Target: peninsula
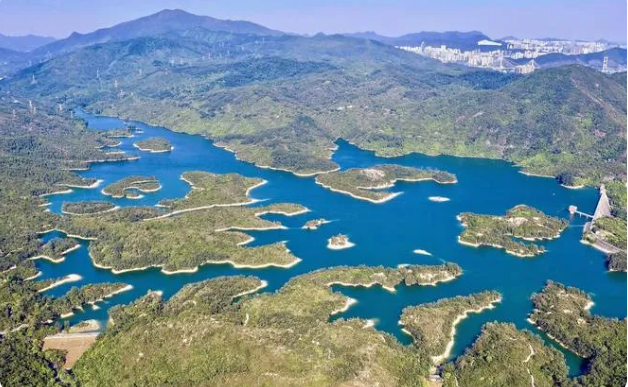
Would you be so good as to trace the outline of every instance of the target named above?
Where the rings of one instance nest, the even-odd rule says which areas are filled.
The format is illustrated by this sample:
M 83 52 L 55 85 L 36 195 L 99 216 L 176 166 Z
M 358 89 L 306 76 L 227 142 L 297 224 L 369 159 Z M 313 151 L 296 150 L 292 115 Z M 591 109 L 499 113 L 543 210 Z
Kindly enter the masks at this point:
M 405 331 L 412 336 L 416 345 L 421 347 L 430 356 L 435 364 L 439 364 L 446 360 L 450 355 L 453 347 L 457 324 L 467 317 L 469 313 L 479 313 L 486 309 L 494 308 L 494 304 L 501 301 L 501 295 L 497 292 L 488 291 L 464 297 L 460 296 L 454 298 L 442 299 L 433 303 L 405 308 L 399 322 L 403 326 Z
M 557 238 L 567 226 L 567 222 L 562 219 L 550 217 L 531 207 L 524 205 L 519 205 L 509 209 L 505 216 L 481 215 L 470 213 L 462 213 L 457 218 L 465 228 L 458 239 L 460 243 L 474 247 L 483 246 L 490 246 L 503 249 L 510 254 L 521 257 L 529 257 L 541 254 L 545 251 L 544 247 L 524 241 L 545 240 Z M 513 238 L 524 240 L 518 241 Z
M 542 292 L 532 296 L 534 310 L 528 320 L 558 343 L 587 360 L 588 365 L 588 372 L 578 378 L 579 385 L 597 385 L 612 386 L 624 384 L 626 377 L 626 353 L 627 330 L 626 319 L 615 319 L 592 315 L 589 310 L 594 305 L 590 297 L 584 292 L 576 288 L 566 286 L 549 280 Z
M 450 173 L 442 171 L 430 169 L 422 169 L 389 164 L 385 164 L 367 168 L 358 168 L 322 174 L 316 177 L 316 183 L 335 192 L 346 194 L 354 198 L 369 201 L 373 203 L 382 203 L 390 200 L 401 193 L 394 193 L 382 191 L 383 190 L 394 187 L 397 181 L 416 182 L 421 181 L 432 180 L 440 184 L 449 184 L 457 182 L 456 176 Z
M 392 337 L 374 329 L 363 329 L 369 323 L 361 318 L 329 322 L 330 315 L 352 303 L 347 297 L 331 289 L 330 284 L 347 283 L 367 285 L 371 283 L 393 287 L 405 282 L 406 286 L 419 286 L 432 282 L 426 278 L 449 278 L 462 272 L 456 264 L 436 266 L 411 266 L 400 268 L 372 267 L 343 267 L 320 270 L 293 278 L 276 292 L 259 294 L 241 298 L 237 297 L 264 285 L 260 278 L 239 276 L 222 277 L 187 285 L 167 301 L 154 292 L 131 304 L 111 311 L 112 324 L 108 325 L 96 344 L 81 357 L 74 367 L 78 379 L 99 385 L 115 384 L 121 378 L 132 384 L 159 384 L 160 376 L 150 370 L 160 369 L 167 364 L 178 369 L 185 364 L 187 371 L 168 378 L 178 385 L 198 385 L 206 381 L 207 358 L 238 359 L 244 353 L 246 368 L 240 366 L 242 359 L 229 363 L 228 381 L 216 380 L 217 385 L 250 385 L 256 381 L 271 385 L 317 384 L 323 386 L 335 386 L 348 383 L 358 385 L 364 373 L 369 371 L 368 384 L 388 385 L 391 380 L 408 380 L 409 386 L 426 377 L 428 365 L 424 362 L 420 349 L 404 346 Z M 294 358 L 308 358 L 308 366 L 294 368 Z M 325 365 L 342 363 L 342 372 L 329 372 Z M 356 355 L 376 352 L 377 356 L 363 356 L 360 361 L 346 361 Z M 140 359 L 142 367 L 124 361 L 129 356 Z M 98 365 L 107 360 L 107 372 L 99 372 Z

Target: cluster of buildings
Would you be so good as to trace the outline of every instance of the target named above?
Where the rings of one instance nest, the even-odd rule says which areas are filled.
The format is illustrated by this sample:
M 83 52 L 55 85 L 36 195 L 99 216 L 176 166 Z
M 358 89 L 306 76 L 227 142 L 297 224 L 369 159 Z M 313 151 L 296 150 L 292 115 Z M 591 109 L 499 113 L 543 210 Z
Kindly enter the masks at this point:
M 528 58 L 534 58 L 543 55 L 553 53 L 560 53 L 568 55 L 589 54 L 603 51 L 611 47 L 605 42 L 572 41 L 566 40 L 550 40 L 528 39 L 507 39 L 503 41 L 507 44 L 507 50 L 517 50 L 524 53 L 529 56 L 521 56 Z
M 442 45 L 436 47 L 428 46 L 423 42 L 418 46 L 401 46 L 397 48 L 438 60 L 445 63 L 458 63 L 473 67 L 487 68 L 499 71 L 528 74 L 540 68 L 535 59 L 541 56 L 554 53 L 568 55 L 589 54 L 603 51 L 611 48 L 610 44 L 603 42 L 569 41 L 561 40 L 515 39 L 508 39 L 501 42 L 482 40 L 477 43 L 477 49 L 471 50 L 463 50 Z

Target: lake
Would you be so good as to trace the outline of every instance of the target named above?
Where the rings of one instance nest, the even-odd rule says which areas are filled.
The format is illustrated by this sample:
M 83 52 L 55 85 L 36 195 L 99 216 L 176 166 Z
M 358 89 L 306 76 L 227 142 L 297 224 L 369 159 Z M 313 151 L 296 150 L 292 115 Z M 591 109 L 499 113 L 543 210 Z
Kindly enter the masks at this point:
M 82 242 L 82 247 L 68 255 L 63 263 L 56 264 L 41 259 L 36 263 L 43 274 L 39 279 L 54 278 L 73 273 L 81 275 L 83 280 L 51 289 L 47 294 L 59 297 L 72 287 L 91 283 L 122 282 L 133 285 L 134 289 L 98 304 L 99 310 L 88 308 L 67 319 L 72 323 L 87 319 L 108 320 L 107 310 L 113 306 L 129 303 L 151 290 L 161 290 L 165 298 L 171 296 L 188 283 L 225 275 L 256 275 L 270 284 L 262 291 L 275 291 L 293 277 L 317 269 L 342 265 L 360 265 L 439 264 L 446 261 L 458 263 L 465 272 L 459 279 L 433 287 L 399 286 L 394 294 L 379 288 L 333 288 L 359 301 L 347 311 L 333 318 L 360 317 L 377 320 L 376 328 L 388 332 L 407 345 L 412 341 L 401 330 L 397 322 L 404 307 L 485 290 L 498 290 L 504 300 L 494 309 L 471 315 L 458 325 L 453 355 L 460 355 L 476 338 L 485 322 L 494 320 L 514 323 L 517 327 L 539 332 L 525 320 L 532 309 L 530 296 L 542 289 L 548 279 L 589 292 L 595 303 L 591 313 L 620 318 L 626 317 L 626 273 L 607 273 L 603 254 L 579 242 L 585 219 L 574 217 L 560 238 L 542 243 L 548 252 L 534 258 L 518 258 L 494 248 L 473 248 L 456 243 L 462 228 L 455 216 L 462 212 L 502 215 L 516 204 L 527 204 L 553 216 L 568 218 L 567 206 L 576 205 L 582 212 L 593 213 L 599 195 L 596 189 L 565 189 L 553 179 L 527 176 L 511 164 L 502 161 L 442 156 L 434 157 L 416 154 L 395 158 L 381 158 L 341 140 L 333 158 L 343 169 L 387 163 L 418 167 L 437 168 L 457 174 L 458 184 L 440 185 L 432 182 L 400 183 L 390 190 L 404 193 L 383 204 L 374 204 L 327 190 L 316 184 L 313 177 L 304 178 L 285 172 L 258 168 L 251 164 L 236 160 L 232 153 L 216 147 L 204 137 L 179 133 L 137 122 L 131 122 L 144 132 L 123 140 L 117 149 L 141 156 L 137 161 L 95 164 L 81 176 L 105 180 L 98 189 L 74 189 L 72 193 L 49 196 L 51 211 L 59 213 L 63 202 L 106 200 L 121 206 L 155 205 L 163 198 L 182 198 L 191 188 L 179 178 L 184 171 L 202 170 L 217 173 L 234 173 L 266 179 L 269 183 L 251 191 L 251 197 L 263 200 L 255 205 L 283 202 L 300 203 L 312 211 L 293 217 L 274 215 L 265 218 L 281 221 L 288 229 L 248 233 L 256 239 L 248 246 L 257 246 L 287 240 L 287 247 L 303 261 L 289 269 L 235 269 L 229 265 L 206 265 L 194 274 L 165 275 L 156 269 L 114 275 L 110 271 L 94 267 L 87 253 L 88 242 Z M 156 176 L 163 188 L 138 200 L 109 198 L 99 191 L 108 184 L 131 175 Z M 154 154 L 139 151 L 132 146 L 134 142 L 147 137 L 164 137 L 174 146 L 173 152 Z M 86 120 L 89 128 L 103 130 L 123 127 L 130 122 L 78 112 L 78 116 Z M 345 250 L 330 250 L 326 248 L 328 238 L 339 233 L 347 234 L 356 246 Z M 333 220 L 314 231 L 300 229 L 306 221 L 317 218 Z M 565 353 L 572 374 L 577 374 L 581 361 L 574 355 L 561 349 Z M 429 196 L 444 196 L 452 201 L 439 203 L 428 200 Z M 414 249 L 427 250 L 432 256 L 414 254 Z M 60 235 L 54 232 L 45 235 L 44 240 Z

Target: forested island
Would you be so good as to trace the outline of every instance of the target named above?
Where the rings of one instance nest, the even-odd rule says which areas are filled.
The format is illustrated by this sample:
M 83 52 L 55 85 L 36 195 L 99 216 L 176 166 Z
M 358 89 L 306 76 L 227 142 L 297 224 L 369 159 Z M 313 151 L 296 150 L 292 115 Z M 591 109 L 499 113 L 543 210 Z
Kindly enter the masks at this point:
M 163 153 L 172 151 L 173 148 L 171 144 L 167 139 L 155 137 L 151 137 L 153 138 L 149 138 L 135 142 L 133 145 L 141 151 L 153 153 Z
M 459 237 L 459 243 L 475 247 L 482 246 L 490 246 L 505 249 L 507 253 L 522 257 L 529 257 L 544 253 L 544 247 L 524 241 L 545 240 L 557 238 L 568 225 L 565 220 L 548 216 L 540 211 L 525 205 L 519 205 L 508 210 L 505 216 L 482 215 L 470 213 L 462 213 L 457 217 L 465 229 Z M 513 238 L 525 240 L 520 241 Z
M 96 239 L 89 244 L 89 251 L 94 264 L 100 267 L 112 269 L 116 272 L 144 269 L 150 267 L 161 267 L 164 272 L 169 273 L 180 271 L 196 271 L 199 265 L 214 263 L 229 263 L 237 267 L 261 267 L 270 266 L 289 267 L 299 262 L 299 259 L 290 253 L 282 242 L 251 248 L 242 245 L 251 238 L 238 230 L 261 230 L 282 228 L 281 224 L 259 218 L 257 214 L 264 213 L 289 214 L 302 211 L 303 207 L 290 204 L 275 204 L 271 206 L 256 208 L 227 206 L 204 208 L 164 216 L 163 212 L 153 207 L 128 207 L 112 212 L 91 216 L 74 217 L 60 220 L 58 228 L 72 234 Z M 139 256 L 136 251 L 144 251 Z M 148 245 L 143 241 L 152 241 Z
M 375 203 L 381 203 L 390 200 L 400 193 L 392 193 L 380 190 L 393 187 L 397 181 L 414 182 L 428 180 L 432 180 L 440 184 L 448 184 L 457 182 L 456 176 L 447 172 L 437 170 L 408 167 L 390 164 L 389 164 L 360 169 L 351 169 L 323 174 L 316 176 L 316 182 L 324 187 L 333 191 L 343 193 L 355 198 L 369 201 Z
M 163 200 L 158 204 L 172 212 L 188 211 L 194 209 L 208 208 L 214 206 L 241 206 L 255 202 L 248 197 L 251 190 L 264 184 L 265 180 L 254 178 L 249 178 L 236 174 L 228 174 L 220 175 L 208 172 L 200 171 L 184 172 L 180 178 L 191 186 L 191 190 L 183 199 L 169 200 Z
M 161 186 L 154 176 L 130 176 L 108 185 L 102 191 L 103 194 L 116 198 L 121 198 L 125 197 L 131 199 L 137 199 L 143 197 L 135 191 L 144 192 L 144 193 L 153 192 L 161 189 Z

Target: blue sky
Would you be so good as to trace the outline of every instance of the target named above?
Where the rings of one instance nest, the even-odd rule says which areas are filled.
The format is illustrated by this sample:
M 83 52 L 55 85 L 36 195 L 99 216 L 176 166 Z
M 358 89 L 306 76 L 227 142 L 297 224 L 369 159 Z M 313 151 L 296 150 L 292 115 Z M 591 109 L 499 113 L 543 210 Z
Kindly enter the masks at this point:
M 494 38 L 512 35 L 523 37 L 559 37 L 571 39 L 607 39 L 626 42 L 626 0 L 443 0 L 439 1 L 409 0 L 184 0 L 0 0 L 0 33 L 12 35 L 35 34 L 65 37 L 74 31 L 87 32 L 169 8 L 180 8 L 195 13 L 221 18 L 249 20 L 276 29 L 297 33 L 375 31 L 381 34 L 394 36 L 410 32 L 457 30 L 464 31 L 479 30 Z

